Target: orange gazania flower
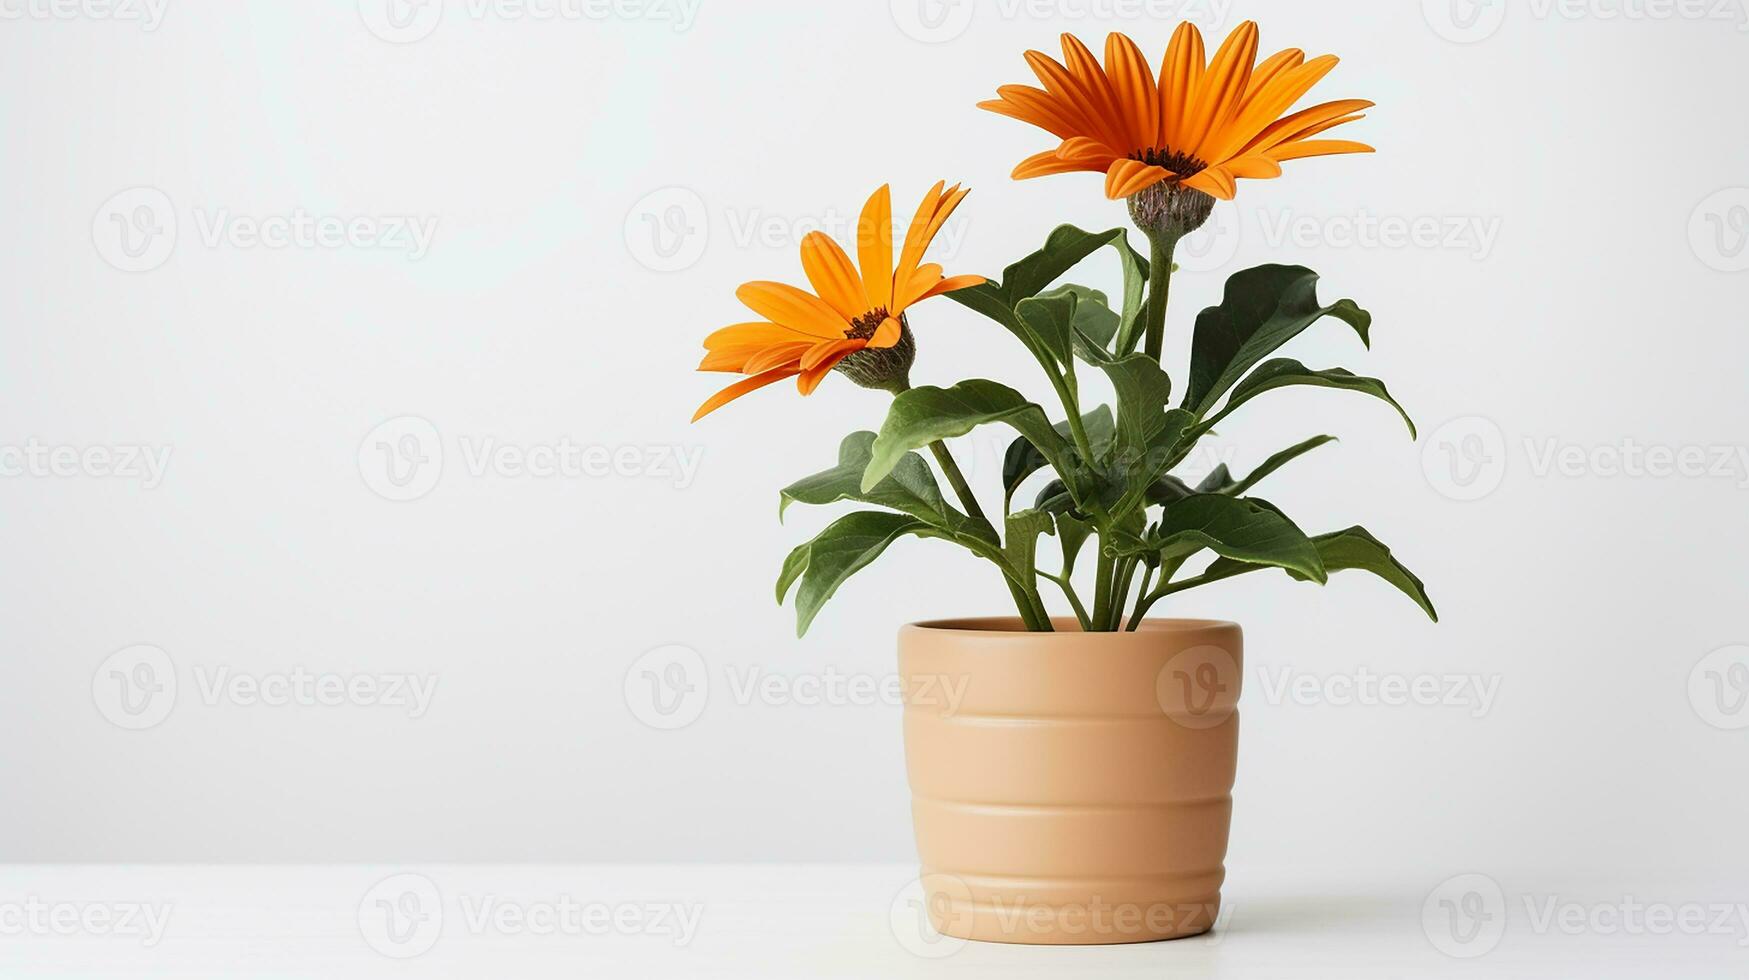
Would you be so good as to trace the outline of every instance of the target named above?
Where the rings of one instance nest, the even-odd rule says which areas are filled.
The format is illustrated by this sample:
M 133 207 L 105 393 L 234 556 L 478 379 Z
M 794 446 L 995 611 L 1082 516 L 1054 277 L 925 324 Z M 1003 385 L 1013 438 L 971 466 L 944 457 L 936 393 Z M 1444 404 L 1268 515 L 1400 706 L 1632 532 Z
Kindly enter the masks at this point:
M 1257 65 L 1258 27 L 1249 21 L 1236 28 L 1205 67 L 1203 38 L 1194 24 L 1179 25 L 1156 78 L 1135 42 L 1116 32 L 1107 38 L 1104 68 L 1075 36 L 1062 35 L 1066 67 L 1037 50 L 1025 55 L 1045 89 L 1022 85 L 1001 86 L 998 99 L 982 102 L 979 106 L 1041 127 L 1063 141 L 1058 147 L 1029 157 L 1014 170 L 1016 180 L 1071 171 L 1105 172 L 1107 197 L 1124 198 L 1164 181 L 1232 200 L 1238 178 L 1272 178 L 1281 175 L 1281 162 L 1305 157 L 1373 151 L 1363 143 L 1310 138 L 1333 127 L 1362 117 L 1356 114 L 1374 104 L 1363 100 L 1333 101 L 1280 117 L 1339 62 L 1332 54 L 1307 61 L 1300 49 L 1283 50 Z
M 704 339 L 708 352 L 698 369 L 750 375 L 709 398 L 696 412 L 694 421 L 749 392 L 790 377 L 797 377 L 800 394 L 810 395 L 828 372 L 852 355 L 894 349 L 903 339 L 909 344 L 905 310 L 923 299 L 985 282 L 979 275 L 944 278 L 941 265 L 921 262 L 927 247 L 969 190 L 939 182 L 923 198 L 894 267 L 890 188 L 882 185 L 868 200 L 859 219 L 857 247 L 861 273 L 834 239 L 819 231 L 806 235 L 801 246 L 802 263 L 814 293 L 781 283 L 754 280 L 737 289 L 737 298 L 765 320 L 726 326 Z

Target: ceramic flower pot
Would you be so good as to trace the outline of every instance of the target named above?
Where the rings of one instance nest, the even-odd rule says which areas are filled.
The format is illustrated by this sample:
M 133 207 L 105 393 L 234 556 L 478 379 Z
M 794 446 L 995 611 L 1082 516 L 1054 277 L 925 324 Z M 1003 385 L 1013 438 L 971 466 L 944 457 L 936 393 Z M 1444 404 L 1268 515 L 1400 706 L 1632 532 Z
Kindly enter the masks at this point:
M 1056 622 L 1056 633 L 1028 633 L 1014 618 L 913 623 L 899 632 L 900 671 L 905 681 L 904 741 L 923 884 L 933 925 L 945 935 L 984 941 L 1050 944 L 1110 944 L 1174 939 L 1207 932 L 1218 916 L 1235 778 L 1242 651 L 1241 629 L 1233 623 L 1183 620 L 1150 621 L 1133 633 L 1081 633 L 1073 620 Z

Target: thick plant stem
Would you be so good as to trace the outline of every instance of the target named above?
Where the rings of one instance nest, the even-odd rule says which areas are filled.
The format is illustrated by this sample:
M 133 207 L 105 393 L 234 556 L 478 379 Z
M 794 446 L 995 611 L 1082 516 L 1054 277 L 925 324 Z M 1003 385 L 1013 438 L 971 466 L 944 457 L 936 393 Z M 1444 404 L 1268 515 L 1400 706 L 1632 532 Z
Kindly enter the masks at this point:
M 1178 238 L 1168 233 L 1149 233 L 1151 246 L 1150 269 L 1145 326 L 1145 352 L 1158 362 L 1162 358 L 1166 315 L 1169 299 L 1174 254 Z
M 929 447 L 938 465 L 970 517 L 995 533 L 995 529 L 982 510 L 961 470 L 944 443 L 936 439 Z M 1017 582 L 1005 574 L 1004 578 L 1023 621 L 1029 631 L 1042 632 L 1052 631 L 1050 619 L 1032 585 Z
M 1096 575 L 1095 607 L 1092 619 L 1096 631 L 1111 631 L 1109 625 L 1112 615 L 1115 566 L 1115 559 L 1105 553 L 1102 546 L 1098 556 Z

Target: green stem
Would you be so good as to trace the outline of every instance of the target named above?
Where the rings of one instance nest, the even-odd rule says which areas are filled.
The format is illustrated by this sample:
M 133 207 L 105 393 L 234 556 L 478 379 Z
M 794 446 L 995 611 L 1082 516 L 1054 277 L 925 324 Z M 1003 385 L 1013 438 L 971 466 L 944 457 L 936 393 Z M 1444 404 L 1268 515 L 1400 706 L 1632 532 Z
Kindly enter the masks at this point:
M 1095 607 L 1092 619 L 1096 629 L 1103 631 L 1108 630 L 1111 616 L 1115 567 L 1115 559 L 1106 554 L 1101 540 L 1098 558 L 1096 577 Z
M 1133 558 L 1119 560 L 1114 581 L 1113 597 L 1108 620 L 1100 627 L 1107 631 L 1117 631 L 1123 624 L 1124 609 L 1127 604 L 1130 584 L 1133 580 L 1134 570 L 1138 560 Z
M 1092 632 L 1094 628 L 1091 618 L 1069 579 L 1041 571 L 1039 575 L 1059 586 L 1070 604 L 1084 632 Z
M 937 463 L 969 516 L 995 536 L 996 531 L 982 510 L 963 473 L 942 440 L 935 440 L 929 447 Z M 1050 619 L 1036 590 L 1031 584 L 1018 582 L 1005 573 L 1004 579 L 1024 623 L 1031 632 L 1052 632 Z
M 1173 258 L 1178 238 L 1165 234 L 1150 234 L 1151 251 L 1145 338 L 1146 353 L 1157 361 L 1163 357 L 1163 342 L 1173 263 Z

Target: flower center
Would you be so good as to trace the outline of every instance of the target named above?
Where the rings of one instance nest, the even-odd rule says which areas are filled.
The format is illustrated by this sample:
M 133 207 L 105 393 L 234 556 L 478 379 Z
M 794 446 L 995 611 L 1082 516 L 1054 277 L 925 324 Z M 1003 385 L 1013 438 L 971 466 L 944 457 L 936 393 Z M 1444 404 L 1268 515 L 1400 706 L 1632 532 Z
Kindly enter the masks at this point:
M 890 317 L 885 308 L 878 308 L 852 320 L 850 329 L 845 330 L 844 334 L 847 339 L 853 339 L 866 340 L 871 339 L 883 322 Z
M 1207 168 L 1207 164 L 1191 155 L 1164 148 L 1154 148 L 1131 154 L 1131 158 L 1153 166 L 1158 166 L 1173 172 L 1179 180 L 1193 176 Z

